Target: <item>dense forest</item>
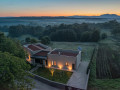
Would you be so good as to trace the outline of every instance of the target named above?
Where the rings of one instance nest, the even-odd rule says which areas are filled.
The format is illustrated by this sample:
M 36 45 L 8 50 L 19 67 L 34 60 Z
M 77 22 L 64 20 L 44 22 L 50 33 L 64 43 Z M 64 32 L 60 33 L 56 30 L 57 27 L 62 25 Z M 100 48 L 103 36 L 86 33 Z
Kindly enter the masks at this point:
M 0 33 L 0 90 L 16 90 L 16 88 L 23 90 L 23 88 L 27 86 L 27 85 L 30 86 L 31 86 L 31 80 L 25 77 L 28 76 L 30 75 L 26 72 L 26 71 L 30 69 L 30 66 L 26 63 L 25 58 L 25 53 L 22 47 L 18 41 L 16 42 L 13 40 L 9 38 L 5 37 L 3 33 Z
M 23 25 L 11 26 L 9 28 L 9 34 L 11 37 L 15 37 L 27 34 L 29 34 L 39 38 L 40 40 L 43 36 L 47 36 L 51 38 L 50 39 L 53 41 L 79 41 L 87 42 L 86 41 L 92 42 L 96 42 L 99 41 L 100 37 L 100 30 L 98 30 L 94 28 L 92 29 L 93 28 L 89 28 L 88 24 L 84 23 L 80 24 L 75 23 L 77 24 L 65 25 L 67 24 L 61 24 L 57 26 L 58 25 L 52 26 L 49 25 L 45 27 L 39 26 L 27 26 Z
M 98 24 L 93 23 L 89 24 L 91 23 L 87 23 L 77 24 L 79 23 L 71 24 L 63 24 L 51 26 L 52 25 L 44 26 L 46 27 L 40 26 L 23 25 L 10 26 L 10 27 L 5 26 L 1 27 L 0 26 L 0 30 L 7 31 L 9 31 L 9 36 L 12 37 L 17 37 L 23 35 L 29 34 L 36 37 L 41 40 L 42 38 L 46 36 L 50 38 L 53 41 L 63 41 L 74 42 L 78 41 L 85 42 L 97 42 L 101 39 L 103 39 L 107 37 L 108 36 L 104 33 L 101 33 L 101 29 L 110 29 L 112 34 L 115 35 L 119 35 L 120 33 L 120 23 L 119 23 L 115 20 L 113 20 L 108 22 L 102 23 L 96 23 Z

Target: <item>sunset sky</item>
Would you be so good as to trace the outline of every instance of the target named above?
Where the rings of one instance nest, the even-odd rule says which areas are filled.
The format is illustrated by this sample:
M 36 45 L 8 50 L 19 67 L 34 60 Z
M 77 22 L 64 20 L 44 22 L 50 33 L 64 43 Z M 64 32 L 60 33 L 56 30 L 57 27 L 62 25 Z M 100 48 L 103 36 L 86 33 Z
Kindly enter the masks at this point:
M 120 15 L 120 0 L 0 0 L 0 15 L 1 17 L 10 16 L 67 16 L 78 15 L 82 15 L 89 16 L 94 15 L 109 14 L 116 14 Z

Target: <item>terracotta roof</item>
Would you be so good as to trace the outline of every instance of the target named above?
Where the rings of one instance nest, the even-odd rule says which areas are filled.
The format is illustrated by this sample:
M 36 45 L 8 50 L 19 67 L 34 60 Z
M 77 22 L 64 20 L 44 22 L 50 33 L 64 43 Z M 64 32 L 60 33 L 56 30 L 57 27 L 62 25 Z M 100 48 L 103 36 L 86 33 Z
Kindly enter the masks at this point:
M 73 56 L 76 57 L 79 53 L 79 51 L 66 50 L 59 49 L 55 49 L 55 50 L 50 53 L 53 54 L 57 54 L 69 56 Z
M 47 48 L 43 46 L 39 44 L 37 45 L 35 45 L 42 49 L 46 49 Z
M 38 50 L 42 50 L 40 48 L 34 45 L 29 45 L 28 48 L 34 51 Z
M 35 54 L 34 55 L 34 56 L 38 56 L 47 57 L 47 54 L 50 52 L 48 51 L 41 51 Z

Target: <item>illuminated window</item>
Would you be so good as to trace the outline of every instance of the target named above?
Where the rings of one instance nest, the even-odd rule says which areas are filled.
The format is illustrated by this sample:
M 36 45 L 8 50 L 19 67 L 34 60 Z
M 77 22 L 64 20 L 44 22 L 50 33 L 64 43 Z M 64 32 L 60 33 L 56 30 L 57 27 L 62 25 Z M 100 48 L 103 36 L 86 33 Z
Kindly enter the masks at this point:
M 68 62 L 67 61 L 65 65 L 68 66 Z
M 56 61 L 54 61 L 54 65 L 56 65 Z
M 52 60 L 52 64 L 53 66 L 53 62 Z

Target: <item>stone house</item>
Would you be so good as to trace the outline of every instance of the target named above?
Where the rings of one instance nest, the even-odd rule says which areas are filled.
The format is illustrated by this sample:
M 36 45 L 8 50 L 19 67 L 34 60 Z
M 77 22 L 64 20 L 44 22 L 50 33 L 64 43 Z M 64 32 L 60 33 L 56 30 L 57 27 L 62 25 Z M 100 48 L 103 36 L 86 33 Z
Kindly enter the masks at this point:
M 30 63 L 34 65 L 40 65 L 48 68 L 52 68 L 66 70 L 72 71 L 73 70 L 77 70 L 77 69 L 79 66 L 81 62 L 81 51 L 69 50 L 57 49 L 53 49 L 52 51 L 51 47 L 49 47 L 40 43 L 35 43 L 37 44 L 29 44 L 23 45 L 24 49 L 27 51 L 28 55 L 28 57 L 26 57 L 26 60 Z

